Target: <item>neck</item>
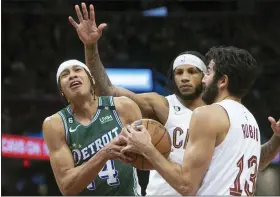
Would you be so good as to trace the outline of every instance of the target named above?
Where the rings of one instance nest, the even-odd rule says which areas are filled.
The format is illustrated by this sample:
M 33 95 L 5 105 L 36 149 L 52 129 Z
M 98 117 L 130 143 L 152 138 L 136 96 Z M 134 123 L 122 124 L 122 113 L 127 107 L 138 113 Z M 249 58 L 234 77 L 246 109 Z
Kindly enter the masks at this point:
M 75 118 L 80 119 L 86 119 L 90 120 L 92 119 L 95 112 L 97 110 L 98 100 L 95 96 L 91 95 L 90 96 L 84 99 L 75 99 L 77 100 L 70 103 L 70 107 L 72 112 L 75 117 Z
M 229 92 L 225 91 L 226 92 L 222 92 L 222 93 L 218 95 L 217 100 L 216 98 L 215 102 L 220 102 L 226 99 L 229 100 L 233 100 L 237 102 L 241 103 L 241 98 L 236 97 L 229 94 Z
M 189 109 L 193 111 L 193 110 L 197 108 L 205 105 L 205 104 L 202 99 L 201 96 L 198 97 L 192 100 L 184 100 L 179 97 L 176 95 L 177 98 L 182 104 L 183 105 Z

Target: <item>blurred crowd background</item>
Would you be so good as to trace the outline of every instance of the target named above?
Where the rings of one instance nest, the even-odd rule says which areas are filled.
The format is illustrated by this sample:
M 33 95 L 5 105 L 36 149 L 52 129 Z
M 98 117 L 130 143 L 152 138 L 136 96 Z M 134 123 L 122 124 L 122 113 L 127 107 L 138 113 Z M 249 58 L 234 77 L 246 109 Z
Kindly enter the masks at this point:
M 205 54 L 210 47 L 220 45 L 231 45 L 249 50 L 263 67 L 263 73 L 248 96 L 244 99 L 244 103 L 254 114 L 259 124 L 262 135 L 262 144 L 271 137 L 272 133 L 267 117 L 272 116 L 278 119 L 280 115 L 280 29 L 279 21 L 280 15 L 280 1 L 260 0 L 218 0 L 214 1 L 186 0 L 130 0 L 113 1 L 101 0 L 99 1 L 83 1 L 95 5 L 97 23 L 107 23 L 108 25 L 99 42 L 99 49 L 102 60 L 106 68 L 150 68 L 154 74 L 154 83 L 164 87 L 162 76 L 167 76 L 167 72 L 171 62 L 179 53 L 188 50 L 195 50 Z M 68 59 L 78 59 L 84 62 L 84 54 L 83 45 L 78 38 L 75 30 L 68 21 L 68 15 L 76 17 L 73 5 L 82 1 L 74 0 L 3 0 L 2 5 L 2 38 L 1 42 L 2 92 L 1 133 L 8 135 L 13 135 L 42 137 L 41 126 L 44 118 L 56 112 L 64 106 L 58 94 L 55 76 L 56 70 L 61 62 Z M 1 186 L 3 195 L 60 195 L 48 160 L 2 157 L 2 179 Z M 280 161 L 272 165 L 265 171 L 259 174 L 257 190 L 257 195 L 280 195 Z M 159 92 L 168 95 L 167 91 Z

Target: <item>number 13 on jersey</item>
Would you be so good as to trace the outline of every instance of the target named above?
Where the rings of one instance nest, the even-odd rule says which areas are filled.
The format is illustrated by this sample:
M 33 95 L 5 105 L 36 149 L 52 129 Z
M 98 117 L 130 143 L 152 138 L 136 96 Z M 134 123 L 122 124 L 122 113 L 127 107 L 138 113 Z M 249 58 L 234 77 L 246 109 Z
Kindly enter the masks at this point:
M 98 174 L 99 178 L 103 180 L 107 180 L 107 184 L 110 186 L 119 185 L 120 183 L 119 179 L 118 178 L 118 172 L 115 168 L 115 164 L 113 160 L 108 160 L 101 171 Z M 95 185 L 95 181 L 92 181 L 87 187 L 88 190 L 94 190 L 96 189 Z
M 239 171 L 233 185 L 234 186 L 230 188 L 230 195 L 235 196 L 241 196 L 243 191 L 243 188 L 241 188 L 240 178 L 244 168 L 244 165 L 248 164 L 245 167 L 250 168 L 255 164 L 254 172 L 250 174 L 250 179 L 249 179 L 252 184 L 252 188 L 250 192 L 249 184 L 246 179 L 245 181 L 244 190 L 247 196 L 253 196 L 255 192 L 256 186 L 256 180 L 258 169 L 258 165 L 257 158 L 256 156 L 252 156 L 249 160 L 245 160 L 246 162 L 244 163 L 244 155 L 238 160 L 237 165 L 238 169 L 239 167 Z

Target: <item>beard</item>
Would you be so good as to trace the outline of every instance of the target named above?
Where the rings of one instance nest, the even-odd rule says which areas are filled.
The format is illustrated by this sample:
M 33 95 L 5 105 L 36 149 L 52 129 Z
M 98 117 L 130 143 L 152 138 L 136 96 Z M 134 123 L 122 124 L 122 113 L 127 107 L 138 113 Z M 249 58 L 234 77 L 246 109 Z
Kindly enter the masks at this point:
M 213 104 L 215 101 L 218 95 L 218 89 L 217 82 L 216 80 L 212 82 L 209 86 L 205 88 L 202 94 L 202 100 L 208 105 Z
M 195 87 L 195 89 L 194 93 L 184 94 L 182 94 L 177 86 L 176 84 L 175 86 L 175 94 L 180 98 L 183 100 L 193 100 L 200 96 L 201 92 L 202 94 L 203 88 L 202 83 L 199 84 L 199 85 Z

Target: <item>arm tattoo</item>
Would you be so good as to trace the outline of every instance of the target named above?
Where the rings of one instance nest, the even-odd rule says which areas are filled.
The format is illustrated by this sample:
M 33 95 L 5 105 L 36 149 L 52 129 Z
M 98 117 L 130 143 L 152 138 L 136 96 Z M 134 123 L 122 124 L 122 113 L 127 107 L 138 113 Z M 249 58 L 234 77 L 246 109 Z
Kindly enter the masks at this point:
M 260 170 L 264 170 L 270 163 L 274 158 L 276 155 L 280 150 L 280 138 L 276 136 L 273 136 L 268 142 L 261 146 L 261 152 L 259 168 Z
M 86 45 L 85 47 L 85 51 L 86 63 L 91 73 L 94 78 L 96 85 L 98 88 L 100 95 L 109 95 L 116 96 L 112 94 L 114 93 L 114 91 L 111 90 L 113 89 L 112 86 L 113 86 L 110 80 L 102 63 L 100 59 L 98 51 L 97 44 L 95 45 Z

